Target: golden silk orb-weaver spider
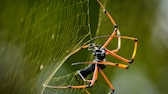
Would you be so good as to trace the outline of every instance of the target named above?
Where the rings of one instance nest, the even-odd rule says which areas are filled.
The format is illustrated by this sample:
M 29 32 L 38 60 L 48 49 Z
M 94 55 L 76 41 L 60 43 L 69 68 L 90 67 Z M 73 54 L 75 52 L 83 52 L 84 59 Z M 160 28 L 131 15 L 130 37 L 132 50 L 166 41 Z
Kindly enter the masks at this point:
M 109 19 L 114 26 L 114 29 L 111 35 L 107 36 L 99 36 L 92 39 L 90 41 L 100 38 L 106 37 L 106 38 L 108 37 L 107 41 L 105 42 L 103 46 L 99 46 L 93 43 L 88 44 L 84 45 L 75 51 L 76 52 L 82 49 L 88 48 L 88 50 L 92 51 L 95 57 L 95 59 L 91 62 L 80 62 L 74 63 L 71 65 L 85 64 L 89 64 L 88 67 L 84 68 L 85 69 L 78 70 L 76 75 L 79 75 L 80 77 L 83 81 L 88 83 L 87 85 L 83 85 L 75 86 L 71 85 L 67 86 L 57 86 L 43 85 L 44 87 L 53 88 L 75 88 L 88 88 L 92 87 L 95 83 L 98 77 L 98 71 L 102 75 L 106 82 L 109 86 L 112 91 L 109 93 L 113 94 L 115 89 L 108 79 L 103 71 L 104 68 L 106 68 L 106 66 L 114 66 L 125 69 L 128 69 L 128 64 L 130 64 L 134 61 L 134 58 L 136 54 L 138 42 L 137 43 L 137 38 L 130 37 L 126 36 L 121 36 L 117 25 L 112 17 L 109 13 L 104 7 L 100 1 L 101 0 L 97 0 L 97 1 L 102 9 L 103 9 L 103 11 Z M 121 42 L 121 40 L 122 38 L 135 41 L 134 44 L 134 48 L 132 56 L 130 60 L 123 57 L 115 53 L 118 52 L 120 50 Z M 106 48 L 113 38 L 118 38 L 118 47 L 115 49 L 114 50 L 110 50 Z M 106 55 L 109 55 L 107 54 L 111 55 L 116 58 L 122 61 L 127 63 L 127 64 L 115 63 L 106 61 Z M 86 77 L 93 72 L 92 80 L 87 80 Z

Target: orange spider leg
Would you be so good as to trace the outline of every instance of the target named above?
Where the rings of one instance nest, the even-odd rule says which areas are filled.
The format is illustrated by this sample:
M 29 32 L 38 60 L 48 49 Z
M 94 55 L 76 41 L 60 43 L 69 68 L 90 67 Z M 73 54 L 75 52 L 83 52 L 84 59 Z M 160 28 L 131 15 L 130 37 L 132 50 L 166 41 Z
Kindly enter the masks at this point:
M 118 63 L 106 62 L 100 62 L 97 64 L 102 64 L 106 65 L 115 66 L 120 67 L 118 68 L 128 69 L 128 65 Z
M 122 61 L 126 62 L 127 63 L 131 63 L 132 61 L 131 59 L 131 61 L 125 58 L 120 56 L 115 53 L 111 52 L 110 50 L 106 49 L 106 52 L 115 57 L 121 60 Z
M 135 41 L 134 46 L 133 54 L 132 55 L 131 60 L 129 60 L 125 58 L 118 55 L 112 51 L 111 51 L 107 49 L 106 50 L 107 53 L 105 54 L 109 54 L 127 63 L 132 63 L 135 57 L 137 49 L 138 41 L 138 39 L 136 38 L 125 36 L 120 36 L 120 38 L 123 38 L 133 40 Z M 117 37 L 116 35 L 115 37 Z
M 115 63 L 103 61 L 101 62 L 81 62 L 71 64 L 74 66 L 74 65 L 83 64 L 102 64 L 106 65 L 115 66 L 120 67 L 118 68 L 128 69 L 128 65 L 117 63 Z
M 121 36 L 121 38 L 123 38 L 133 40 L 135 41 L 133 55 L 132 53 L 132 58 L 130 59 L 134 60 L 137 50 L 138 43 L 138 39 L 136 38 L 125 36 Z
M 102 4 L 99 0 L 96 1 L 100 4 L 100 5 L 103 10 L 103 11 L 107 16 L 110 20 L 114 26 L 117 26 L 114 20 L 108 12 L 107 10 L 106 12 L 106 10 Z
M 43 84 L 44 87 L 56 89 L 60 89 L 73 88 L 88 88 L 88 85 L 84 85 L 76 86 L 52 86 Z
M 86 44 L 88 45 L 84 45 L 79 48 L 78 48 L 71 53 L 71 55 L 75 54 L 76 53 L 82 49 L 88 48 L 90 45 L 91 44 Z
M 120 50 L 121 46 L 121 39 L 119 30 L 116 28 L 115 28 L 113 32 L 109 38 L 102 47 L 105 48 L 106 48 L 106 47 L 111 41 L 114 37 L 117 37 L 118 38 L 118 47 L 115 49 L 111 51 L 114 52 L 114 53 Z M 116 35 L 117 33 L 117 36 Z
M 103 10 L 103 11 L 109 19 L 114 26 L 115 27 L 113 32 L 109 38 L 102 47 L 105 48 L 106 48 L 108 44 L 109 44 L 116 34 L 117 34 L 118 38 L 118 49 L 117 47 L 114 51 L 113 49 L 113 52 L 117 52 L 120 48 L 121 40 L 119 36 L 120 36 L 120 33 L 118 28 L 117 25 L 112 17 L 109 13 L 104 7 L 100 1 L 101 0 L 97 0 L 97 1 L 100 5 Z
M 90 84 L 89 85 L 85 85 L 73 86 L 69 85 L 71 86 L 52 86 L 44 84 L 43 85 L 44 87 L 56 89 L 61 89 L 72 88 L 76 89 L 74 88 L 88 88 L 92 87 L 97 79 L 98 75 L 98 69 L 99 69 L 97 65 L 98 64 L 95 64 L 95 68 L 94 73 L 92 79 L 93 80 L 88 81 L 90 80 L 85 80 L 86 82 L 90 82 Z M 84 76 L 80 76 L 82 77 Z M 82 79 L 83 79 L 84 78 L 82 78 Z
M 116 27 L 113 32 L 109 38 L 102 47 L 104 48 L 108 47 L 107 46 L 118 32 L 118 36 L 121 36 L 120 35 L 119 31 Z M 119 43 L 120 43 L 120 39 L 119 39 Z M 121 37 L 117 37 L 119 38 L 120 38 Z
M 115 89 L 114 88 L 113 86 L 106 76 L 102 70 L 103 69 L 99 69 L 100 72 L 107 83 L 111 89 L 112 90 L 111 94 L 113 93 Z
M 84 49 L 89 47 L 91 45 L 89 44 L 82 46 L 81 49 Z
M 107 54 L 110 54 L 115 57 L 123 61 L 128 63 L 132 63 L 134 59 L 136 53 L 137 47 L 137 38 L 133 38 L 125 36 L 120 36 L 120 33 L 118 28 L 117 25 L 112 17 L 108 12 L 107 10 L 106 12 L 106 10 L 100 1 L 101 0 L 97 0 L 97 1 L 100 5 L 103 10 L 103 11 L 110 20 L 111 22 L 114 26 L 115 27 L 113 32 L 109 38 L 102 47 L 104 48 L 108 47 L 107 46 L 111 41 L 114 37 L 118 37 L 118 48 L 114 50 L 110 51 L 111 50 L 106 49 Z M 126 59 L 114 53 L 116 52 L 120 49 L 121 43 L 121 38 L 132 39 L 130 40 L 135 40 L 134 52 L 133 53 L 131 60 Z M 118 34 L 117 35 L 117 36 L 114 35 Z
M 92 79 L 92 80 L 89 86 L 92 87 L 97 79 L 98 75 L 98 69 L 99 69 L 97 65 L 98 64 L 95 64 L 95 68 L 94 73 Z

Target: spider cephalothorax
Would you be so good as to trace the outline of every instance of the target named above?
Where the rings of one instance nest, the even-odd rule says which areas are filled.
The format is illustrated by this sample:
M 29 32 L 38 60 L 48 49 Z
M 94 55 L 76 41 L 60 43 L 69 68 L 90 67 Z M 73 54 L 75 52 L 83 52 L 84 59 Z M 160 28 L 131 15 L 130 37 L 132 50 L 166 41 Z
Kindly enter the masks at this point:
M 103 46 L 92 44 L 94 43 L 91 43 L 88 49 L 88 50 L 92 51 L 94 56 L 95 56 L 95 61 L 100 62 L 100 61 L 104 61 L 106 54 L 106 52 L 104 48 L 101 47 Z
M 96 48 L 94 53 L 95 59 L 97 62 L 102 61 L 104 61 L 106 55 L 105 50 L 104 48 Z

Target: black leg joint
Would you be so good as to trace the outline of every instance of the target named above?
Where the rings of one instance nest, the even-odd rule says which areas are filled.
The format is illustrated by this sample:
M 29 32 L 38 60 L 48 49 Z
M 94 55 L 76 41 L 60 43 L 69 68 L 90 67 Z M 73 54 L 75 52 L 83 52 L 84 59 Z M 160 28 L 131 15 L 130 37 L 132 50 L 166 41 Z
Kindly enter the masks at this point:
M 111 90 L 113 91 L 109 94 L 114 94 L 114 91 L 116 90 Z
M 103 12 L 106 13 L 107 12 L 104 8 Z
M 91 82 L 87 87 L 87 88 L 91 88 L 92 87 Z
M 135 60 L 133 59 L 131 59 L 128 63 L 132 64 L 131 63 Z
M 130 68 L 129 67 L 128 65 L 126 69 Z
M 116 25 L 113 26 L 116 28 L 118 28 L 118 26 Z
M 138 41 L 138 38 L 135 38 L 135 41 Z

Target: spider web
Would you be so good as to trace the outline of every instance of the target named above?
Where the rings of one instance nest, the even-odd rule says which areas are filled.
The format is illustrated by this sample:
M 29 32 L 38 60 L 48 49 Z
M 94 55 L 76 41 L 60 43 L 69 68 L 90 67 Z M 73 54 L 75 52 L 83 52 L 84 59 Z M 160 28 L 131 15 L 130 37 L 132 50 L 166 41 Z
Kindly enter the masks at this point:
M 71 1 L 65 0 L 60 2 L 63 2 L 61 3 L 53 6 L 56 6 L 58 10 L 55 16 L 58 17 L 59 20 L 57 20 L 58 24 L 55 24 L 54 27 L 58 32 L 59 30 L 59 35 L 52 35 L 54 38 L 55 36 L 58 38 L 59 36 L 59 40 L 54 41 L 57 43 L 57 42 L 60 43 L 60 40 L 66 38 L 68 41 L 61 42 L 61 45 L 65 47 L 66 49 L 58 48 L 57 52 L 56 50 L 57 53 L 51 60 L 50 64 L 42 74 L 40 78 L 46 76 L 45 79 L 42 79 L 45 85 L 46 84 L 53 85 L 53 86 L 57 85 L 62 85 L 62 86 L 70 84 L 76 85 L 77 85 L 77 83 L 75 84 L 74 73 L 65 75 L 66 76 L 56 77 L 55 79 L 54 75 L 57 74 L 58 70 L 60 69 L 62 65 L 66 60 L 68 58 L 74 53 L 73 51 L 79 47 L 84 39 L 90 35 L 91 38 L 90 28 L 89 15 L 89 1 L 87 0 L 75 0 Z M 44 87 L 42 87 L 41 94 L 56 94 L 54 93 L 61 94 L 78 94 L 79 92 L 84 94 L 88 91 L 85 90 L 78 89 L 74 90 L 68 89 L 61 90 L 63 89 L 52 89 Z M 61 59 L 57 58 L 57 57 L 58 55 Z M 61 16 L 59 15 L 57 14 L 61 14 Z M 60 57 L 59 55 L 60 55 L 62 56 Z M 64 31 L 66 32 L 61 32 Z M 79 37 L 74 37 L 77 36 Z M 65 46 L 67 46 L 67 48 L 66 47 Z
M 23 92 L 29 94 L 40 94 L 46 93 L 52 91 L 51 89 L 47 89 L 43 87 L 43 83 L 47 84 L 50 82 L 55 82 L 53 77 L 57 72 L 58 70 L 66 60 L 74 51 L 74 50 L 78 48 L 86 38 L 91 37 L 89 15 L 89 0 L 40 0 L 34 1 L 28 0 L 11 2 L 2 1 L 0 5 L 1 14 L 0 15 L 0 42 L 1 48 L 0 46 L 1 65 L 5 65 L 0 67 L 1 71 L 6 71 L 6 74 L 1 75 L 1 86 L 2 86 L 1 90 L 7 90 L 9 91 L 4 91 L 6 94 L 11 93 L 23 94 Z M 62 77 L 67 79 L 70 75 Z M 5 70 L 9 68 L 11 70 Z

